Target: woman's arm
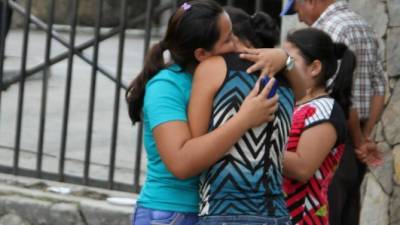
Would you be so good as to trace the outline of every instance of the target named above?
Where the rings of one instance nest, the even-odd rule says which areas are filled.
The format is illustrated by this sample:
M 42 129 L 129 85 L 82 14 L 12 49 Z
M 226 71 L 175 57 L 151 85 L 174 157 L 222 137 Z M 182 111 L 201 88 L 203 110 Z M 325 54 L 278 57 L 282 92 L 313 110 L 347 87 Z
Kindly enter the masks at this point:
M 353 143 L 355 153 L 357 157 L 361 162 L 366 164 L 369 166 L 377 166 L 383 163 L 383 157 L 378 148 L 376 144 L 367 137 L 365 137 L 360 124 L 357 110 L 354 108 L 350 109 L 349 118 L 347 124 L 349 128 Z
M 385 100 L 385 96 L 374 95 L 371 99 L 370 110 L 370 114 L 368 119 L 363 128 L 363 132 L 366 137 L 370 137 L 373 129 L 375 126 L 377 122 L 378 122 L 382 112 L 383 112 Z
M 290 178 L 304 183 L 308 181 L 311 177 L 321 165 L 326 157 L 334 146 L 337 138 L 336 130 L 332 124 L 328 122 L 327 122 L 314 126 L 306 130 L 301 134 L 297 148 L 295 152 L 285 151 L 284 156 L 283 167 L 284 175 Z
M 206 169 L 222 157 L 230 148 L 248 129 L 273 119 L 273 114 L 277 109 L 278 96 L 268 100 L 267 95 L 272 86 L 271 81 L 262 92 L 258 95 L 258 84 L 246 98 L 237 114 L 220 127 L 209 133 L 206 134 L 211 110 L 210 100 L 214 96 L 211 92 L 216 91 L 213 83 L 203 89 L 204 81 L 199 79 L 207 76 L 212 76 L 215 71 L 223 72 L 215 68 L 215 62 L 219 59 L 215 59 L 216 61 L 207 61 L 198 66 L 196 70 L 195 79 L 192 96 L 205 97 L 201 99 L 193 99 L 189 115 L 190 121 L 193 121 L 193 132 L 190 128 L 188 123 L 180 121 L 169 122 L 159 125 L 153 129 L 153 133 L 161 158 L 171 172 L 179 179 L 185 179 L 198 174 Z M 195 135 L 200 137 L 192 138 L 192 133 Z M 205 135 L 199 136 L 199 135 L 206 133 Z
M 248 49 L 239 56 L 242 58 L 254 62 L 252 66 L 247 69 L 247 73 L 252 73 L 256 71 L 261 71 L 261 75 L 267 75 L 272 76 L 279 72 L 280 70 L 284 68 L 286 64 L 286 60 L 288 56 L 285 50 L 281 48 L 273 48 L 269 49 L 265 48 L 266 49 Z M 293 91 L 296 100 L 302 99 L 306 93 L 306 87 L 304 82 L 298 71 L 297 67 L 295 66 L 289 71 L 285 71 L 285 75 Z

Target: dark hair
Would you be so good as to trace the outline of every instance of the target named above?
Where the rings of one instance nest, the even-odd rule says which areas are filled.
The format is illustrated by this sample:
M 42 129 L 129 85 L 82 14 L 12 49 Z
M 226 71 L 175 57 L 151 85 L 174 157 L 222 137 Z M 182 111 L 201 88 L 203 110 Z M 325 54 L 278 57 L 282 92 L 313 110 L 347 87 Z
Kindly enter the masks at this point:
M 353 75 L 356 64 L 356 56 L 345 44 L 333 42 L 329 35 L 322 31 L 314 28 L 304 28 L 306 29 L 301 29 L 289 34 L 287 38 L 287 41 L 295 45 L 299 49 L 302 56 L 308 64 L 312 63 L 315 60 L 319 60 L 322 65 L 321 78 L 319 81 L 318 85 L 326 87 L 331 96 L 337 101 L 344 111 L 347 119 L 352 104 L 351 100 L 353 81 Z M 334 79 L 332 84 L 327 88 L 327 82 L 332 78 Z M 339 58 L 341 60 L 340 63 L 339 71 L 337 71 Z
M 141 109 L 142 111 L 146 83 L 160 71 L 166 67 L 163 56 L 164 50 L 169 50 L 173 62 L 178 64 L 184 70 L 189 71 L 193 70 L 198 63 L 194 55 L 194 51 L 198 48 L 202 48 L 206 50 L 212 50 L 220 35 L 218 24 L 220 16 L 223 11 L 222 7 L 217 2 L 210 0 L 193 0 L 187 2 L 191 7 L 178 7 L 169 20 L 166 34 L 163 40 L 153 46 L 145 57 L 145 62 L 142 70 L 130 85 L 126 93 L 129 115 L 133 123 L 137 122 L 141 120 Z
M 235 7 L 228 6 L 223 8 L 230 17 L 232 23 L 233 33 L 242 41 L 248 41 L 256 48 L 271 48 L 277 45 L 279 40 L 280 32 L 279 26 L 275 20 L 269 15 L 263 12 L 257 12 L 251 16 L 243 10 Z

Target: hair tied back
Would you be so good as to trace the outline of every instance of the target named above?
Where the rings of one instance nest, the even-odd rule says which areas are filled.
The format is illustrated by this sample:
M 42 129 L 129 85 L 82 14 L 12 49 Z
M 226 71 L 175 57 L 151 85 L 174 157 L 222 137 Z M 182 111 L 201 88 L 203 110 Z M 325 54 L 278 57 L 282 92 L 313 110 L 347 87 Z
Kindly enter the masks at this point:
M 334 46 L 334 53 L 337 59 L 341 59 L 343 56 L 344 52 L 348 49 L 346 45 L 342 43 L 334 43 L 333 48 Z

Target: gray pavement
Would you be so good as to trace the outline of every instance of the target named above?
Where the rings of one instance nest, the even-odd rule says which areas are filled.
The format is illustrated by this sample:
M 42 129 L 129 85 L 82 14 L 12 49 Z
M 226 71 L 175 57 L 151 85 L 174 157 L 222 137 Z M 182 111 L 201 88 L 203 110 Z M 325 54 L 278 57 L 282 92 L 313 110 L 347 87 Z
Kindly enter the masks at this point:
M 88 64 L 75 56 L 74 61 L 69 124 L 65 170 L 66 174 L 82 176 L 85 147 L 87 124 L 91 68 Z M 90 177 L 107 181 L 110 152 L 115 84 L 98 72 L 94 122 Z M 43 165 L 43 171 L 56 172 L 58 168 L 58 161 L 60 153 L 62 121 L 67 69 L 67 59 L 51 67 L 51 75 L 49 83 Z M 36 164 L 36 156 L 38 141 L 42 80 L 40 74 L 26 80 L 21 142 L 20 167 L 34 169 Z M 136 133 L 136 126 L 132 126 L 127 114 L 127 109 L 124 99 L 124 91 L 120 91 L 121 101 L 117 148 L 115 182 L 133 183 L 133 171 L 135 159 Z M 15 138 L 17 106 L 19 85 L 13 85 L 2 93 L 0 113 L 0 165 L 11 166 L 13 161 L 13 150 Z M 127 83 L 138 73 L 142 65 L 143 43 L 143 37 L 139 34 L 128 34 L 126 40 L 123 73 L 123 81 Z M 22 30 L 12 30 L 7 38 L 5 67 L 7 71 L 17 70 L 20 66 L 23 34 Z M 43 62 L 45 49 L 45 32 L 33 30 L 30 34 L 28 57 L 28 68 L 38 63 Z M 100 64 L 115 74 L 118 54 L 118 35 L 100 44 Z M 89 39 L 94 36 L 86 31 L 77 34 L 77 44 Z M 57 42 L 53 40 L 52 56 L 67 50 Z M 145 172 L 145 155 L 143 155 L 142 164 L 142 178 Z M 83 52 L 90 56 L 92 49 Z M 64 33 L 64 34 L 68 41 L 68 33 Z

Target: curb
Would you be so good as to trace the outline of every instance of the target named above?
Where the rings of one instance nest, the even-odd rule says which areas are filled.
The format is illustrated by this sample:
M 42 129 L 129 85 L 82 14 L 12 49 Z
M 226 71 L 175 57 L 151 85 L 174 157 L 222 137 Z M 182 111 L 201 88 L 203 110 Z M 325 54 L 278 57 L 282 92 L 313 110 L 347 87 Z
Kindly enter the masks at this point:
M 99 225 L 129 225 L 134 205 L 119 205 L 113 204 L 107 201 L 107 197 L 115 197 L 136 199 L 136 195 L 129 193 L 121 192 L 68 184 L 31 178 L 26 178 L 4 174 L 0 174 L 0 224 L 15 225 Z M 42 187 L 62 187 L 72 190 L 70 194 L 65 194 L 51 193 Z M 95 199 L 83 196 L 77 196 L 73 193 L 97 193 L 100 199 Z M 14 224 L 8 221 L 16 221 Z

